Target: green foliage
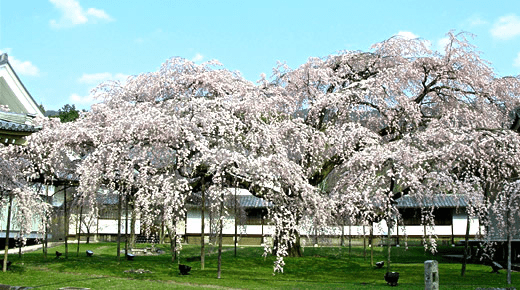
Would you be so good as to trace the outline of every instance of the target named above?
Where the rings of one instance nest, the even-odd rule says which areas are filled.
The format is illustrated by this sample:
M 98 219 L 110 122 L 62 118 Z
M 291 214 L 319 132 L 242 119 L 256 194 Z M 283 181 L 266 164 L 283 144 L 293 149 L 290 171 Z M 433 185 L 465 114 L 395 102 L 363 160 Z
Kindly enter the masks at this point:
M 79 111 L 76 109 L 74 104 L 72 105 L 66 104 L 58 111 L 58 115 L 56 116 L 52 116 L 59 118 L 62 123 L 71 122 L 75 121 L 79 116 Z
M 158 255 L 136 256 L 134 261 L 122 260 L 120 264 L 116 263 L 116 243 L 100 243 L 86 245 L 82 243 L 79 258 L 75 254 L 75 246 L 69 253 L 69 258 L 56 259 L 52 254 L 56 250 L 64 252 L 64 246 L 49 249 L 50 256 L 44 260 L 41 251 L 24 254 L 21 259 L 16 255 L 10 255 L 9 259 L 13 262 L 12 269 L 6 273 L 0 273 L 2 284 L 35 287 L 39 289 L 55 289 L 66 286 L 83 287 L 94 289 L 163 289 L 225 287 L 252 289 L 294 288 L 305 289 L 389 289 L 383 278 L 385 269 L 377 269 L 370 267 L 369 256 L 364 260 L 362 247 L 353 247 L 351 257 L 346 247 L 312 247 L 304 249 L 304 258 L 287 258 L 283 274 L 273 275 L 273 257 L 262 258 L 263 247 L 240 247 L 236 258 L 232 247 L 225 247 L 223 251 L 223 265 L 222 279 L 217 279 L 217 247 L 207 247 L 205 270 L 200 270 L 200 261 L 196 259 L 200 252 L 200 246 L 184 245 L 181 254 L 181 263 L 194 267 L 188 276 L 179 275 L 177 263 L 172 263 L 168 245 L 157 245 L 166 253 Z M 393 270 L 400 272 L 399 289 L 424 289 L 424 261 L 432 259 L 439 261 L 441 289 L 474 289 L 480 287 L 507 287 L 504 274 L 491 274 L 489 266 L 469 264 L 466 277 L 460 277 L 460 263 L 443 258 L 441 254 L 433 255 L 420 247 L 400 248 L 392 248 Z M 374 252 L 376 262 L 385 259 L 385 247 L 375 247 Z M 440 250 L 452 254 L 461 252 L 460 248 L 438 246 Z M 513 284 L 509 287 L 519 287 L 520 273 L 513 273 Z M 94 251 L 94 257 L 86 257 L 85 252 L 88 248 Z M 148 270 L 152 273 L 124 272 L 138 269 Z
M 38 107 L 41 112 L 41 113 L 45 115 L 46 110 L 45 109 L 43 105 L 44 104 L 39 104 Z

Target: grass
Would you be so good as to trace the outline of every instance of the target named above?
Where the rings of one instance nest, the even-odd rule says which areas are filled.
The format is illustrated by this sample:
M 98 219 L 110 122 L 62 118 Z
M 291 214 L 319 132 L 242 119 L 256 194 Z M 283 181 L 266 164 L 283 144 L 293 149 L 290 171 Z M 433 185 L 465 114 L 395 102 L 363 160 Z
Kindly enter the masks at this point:
M 350 256 L 347 247 L 329 247 L 305 248 L 303 258 L 285 258 L 284 273 L 273 275 L 273 257 L 262 258 L 263 248 L 257 247 L 240 247 L 235 258 L 233 248 L 224 248 L 222 279 L 217 279 L 217 259 L 216 248 L 208 247 L 211 253 L 207 254 L 205 269 L 200 270 L 200 261 L 186 261 L 190 257 L 197 257 L 200 253 L 200 247 L 192 245 L 184 245 L 181 255 L 181 263 L 194 267 L 188 276 L 179 275 L 177 262 L 172 264 L 167 245 L 158 245 L 167 253 L 151 256 L 136 256 L 134 261 L 121 260 L 116 262 L 116 243 L 99 243 L 87 245 L 82 244 L 79 257 L 76 256 L 76 245 L 69 247 L 69 258 L 56 259 L 53 254 L 57 250 L 64 253 L 64 246 L 49 249 L 50 256 L 44 258 L 41 251 L 24 254 L 20 259 L 17 254 L 9 257 L 13 264 L 7 273 L 0 273 L 0 283 L 21 286 L 29 286 L 39 289 L 57 289 L 61 287 L 84 287 L 94 289 L 175 289 L 222 288 L 261 289 L 388 289 L 383 277 L 387 269 L 376 269 L 370 266 L 369 256 L 364 260 L 362 247 L 354 247 Z M 403 247 L 392 249 L 392 270 L 400 272 L 399 289 L 424 289 L 424 261 L 432 259 L 439 261 L 439 273 L 441 289 L 474 289 L 480 287 L 507 287 L 505 271 L 500 274 L 491 274 L 489 266 L 469 264 L 464 278 L 460 276 L 461 265 L 442 257 L 442 253 L 459 254 L 462 248 L 439 247 L 440 253 L 436 255 L 424 251 L 423 247 L 411 247 L 407 250 Z M 374 251 L 374 261 L 385 260 L 386 248 L 376 247 Z M 520 273 L 513 273 L 513 287 L 520 288 Z M 152 273 L 137 273 L 124 271 L 144 269 Z M 86 249 L 94 251 L 94 257 L 86 257 Z

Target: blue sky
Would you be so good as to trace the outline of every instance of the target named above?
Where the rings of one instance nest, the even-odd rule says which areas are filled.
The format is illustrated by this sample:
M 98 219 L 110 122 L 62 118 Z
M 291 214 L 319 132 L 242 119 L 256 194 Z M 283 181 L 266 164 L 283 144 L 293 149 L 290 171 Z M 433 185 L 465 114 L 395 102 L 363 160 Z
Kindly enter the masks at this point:
M 398 34 L 430 40 L 433 48 L 439 47 L 448 31 L 467 31 L 476 35 L 472 42 L 482 53 L 483 58 L 491 62 L 498 76 L 520 75 L 520 1 L 455 1 L 326 1 L 252 1 L 152 0 L 148 1 L 98 0 L 20 0 L 16 1 L 0 0 L 0 51 L 8 53 L 11 64 L 35 100 L 49 110 L 56 110 L 67 104 L 74 104 L 79 108 L 88 109 L 93 101 L 89 93 L 100 82 L 111 79 L 124 79 L 128 76 L 157 70 L 165 60 L 177 56 L 200 62 L 217 59 L 228 69 L 240 71 L 247 80 L 256 81 L 262 72 L 269 75 L 279 60 L 294 68 L 302 64 L 310 57 L 322 57 L 343 50 L 369 50 L 371 45 Z

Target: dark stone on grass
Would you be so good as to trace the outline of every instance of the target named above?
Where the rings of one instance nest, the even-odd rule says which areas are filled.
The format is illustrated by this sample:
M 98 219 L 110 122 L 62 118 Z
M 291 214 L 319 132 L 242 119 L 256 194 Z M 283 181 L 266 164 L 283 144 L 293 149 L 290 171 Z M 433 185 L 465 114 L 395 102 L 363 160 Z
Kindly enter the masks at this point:
M 188 274 L 192 267 L 186 265 L 180 264 L 179 263 L 179 268 L 181 276 L 182 275 L 188 275 Z
M 393 286 L 397 286 L 399 278 L 399 273 L 397 272 L 387 272 L 384 277 L 384 278 L 388 285 Z

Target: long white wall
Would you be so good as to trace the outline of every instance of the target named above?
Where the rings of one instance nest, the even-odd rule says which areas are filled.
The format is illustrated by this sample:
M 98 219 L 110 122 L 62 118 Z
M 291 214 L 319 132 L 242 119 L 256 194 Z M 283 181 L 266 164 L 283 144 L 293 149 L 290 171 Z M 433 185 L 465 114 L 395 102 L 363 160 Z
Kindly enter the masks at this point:
M 391 234 L 396 235 L 399 231 L 399 235 L 417 236 L 421 236 L 425 235 L 425 228 L 427 235 L 431 234 L 439 236 L 452 236 L 452 225 L 440 225 L 432 227 L 417 225 L 410 225 L 408 226 L 399 226 L 399 230 L 395 225 L 391 230 Z M 188 210 L 186 234 L 201 234 L 201 216 L 199 210 Z M 453 216 L 453 235 L 458 236 L 463 236 L 466 232 L 466 214 L 458 214 Z M 244 235 L 262 235 L 262 225 L 238 225 L 238 233 Z M 227 216 L 224 220 L 223 234 L 230 235 L 234 234 L 234 216 Z M 341 235 L 341 226 L 335 226 L 337 227 L 321 228 L 318 229 L 318 235 Z M 374 224 L 373 235 L 388 235 L 388 228 L 385 221 Z M 362 236 L 363 234 L 363 226 L 344 226 L 344 235 L 348 234 Z M 470 236 L 478 235 L 480 230 L 483 235 L 483 229 L 479 229 L 479 219 L 470 219 Z M 302 227 L 299 234 L 306 235 L 314 235 L 316 232 L 314 228 L 310 227 Z M 263 231 L 264 235 L 270 235 L 274 232 L 274 227 L 270 225 L 263 225 Z M 205 232 L 210 233 L 210 220 L 206 215 L 205 222 Z M 370 226 L 364 226 L 364 235 L 370 235 Z

